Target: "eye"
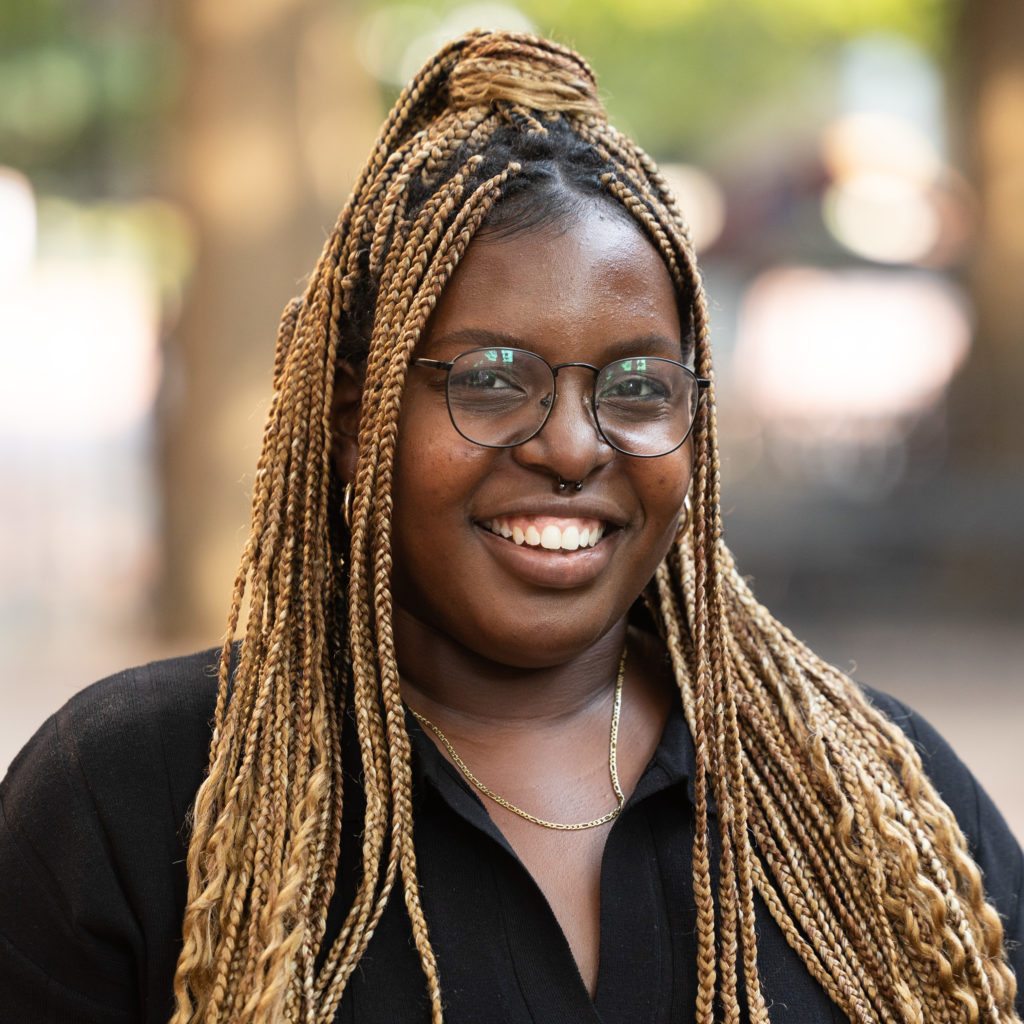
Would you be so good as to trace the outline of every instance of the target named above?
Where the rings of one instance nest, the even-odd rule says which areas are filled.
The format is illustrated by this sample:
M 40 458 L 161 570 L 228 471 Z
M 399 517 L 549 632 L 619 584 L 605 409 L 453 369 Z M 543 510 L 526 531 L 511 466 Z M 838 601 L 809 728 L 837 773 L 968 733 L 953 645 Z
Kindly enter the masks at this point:
M 523 375 L 516 366 L 471 365 L 463 367 L 456 365 L 449 374 L 448 396 L 449 406 L 477 415 L 503 415 L 521 407 L 529 399 L 529 382 L 523 379 Z
M 481 403 L 487 403 L 487 408 L 496 408 L 525 400 L 536 389 L 538 377 L 546 365 L 532 354 L 509 348 L 475 350 L 457 357 L 449 372 L 448 392 L 450 401 L 480 407 Z
M 600 376 L 597 397 L 599 401 L 658 400 L 669 399 L 672 394 L 672 380 L 660 371 L 661 364 L 653 360 L 639 359 L 631 359 L 607 368 Z
M 639 398 L 662 397 L 667 393 L 662 382 L 647 377 L 634 376 L 626 378 L 619 378 L 609 383 L 601 392 L 601 398 Z
M 451 390 L 481 391 L 486 390 L 501 390 L 518 387 L 517 384 L 500 371 L 490 367 L 473 367 L 468 369 L 450 373 L 450 385 Z

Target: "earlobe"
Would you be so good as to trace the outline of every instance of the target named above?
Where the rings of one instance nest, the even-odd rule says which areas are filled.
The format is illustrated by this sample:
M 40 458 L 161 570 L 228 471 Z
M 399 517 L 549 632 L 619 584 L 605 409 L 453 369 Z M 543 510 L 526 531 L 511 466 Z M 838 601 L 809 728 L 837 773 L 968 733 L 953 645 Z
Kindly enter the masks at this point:
M 340 362 L 337 367 L 331 413 L 333 436 L 333 446 L 332 453 L 336 469 L 343 482 L 354 481 L 358 456 L 358 435 L 361 410 L 362 376 L 346 362 Z

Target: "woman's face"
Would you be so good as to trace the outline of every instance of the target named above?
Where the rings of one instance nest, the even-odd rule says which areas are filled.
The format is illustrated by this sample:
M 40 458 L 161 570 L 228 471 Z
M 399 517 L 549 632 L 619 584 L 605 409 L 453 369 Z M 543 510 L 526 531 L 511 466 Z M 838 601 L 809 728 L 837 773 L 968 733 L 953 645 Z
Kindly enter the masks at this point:
M 399 616 L 443 634 L 485 658 L 520 667 L 550 666 L 581 653 L 621 619 L 653 574 L 674 538 L 691 471 L 692 443 L 657 458 L 635 458 L 612 449 L 598 435 L 590 405 L 594 374 L 578 367 L 559 371 L 557 398 L 542 432 L 516 448 L 488 449 L 466 440 L 454 429 L 447 410 L 444 372 L 412 365 L 403 399 L 393 489 L 393 588 Z M 671 279 L 659 255 L 634 224 L 595 202 L 579 217 L 547 228 L 474 239 L 436 306 L 414 357 L 448 361 L 472 347 L 496 346 L 528 349 L 552 363 L 583 362 L 599 367 L 630 354 L 681 358 L 681 323 Z M 552 526 L 563 532 L 562 550 L 514 543 L 519 534 Z M 600 540 L 572 551 L 572 529 Z

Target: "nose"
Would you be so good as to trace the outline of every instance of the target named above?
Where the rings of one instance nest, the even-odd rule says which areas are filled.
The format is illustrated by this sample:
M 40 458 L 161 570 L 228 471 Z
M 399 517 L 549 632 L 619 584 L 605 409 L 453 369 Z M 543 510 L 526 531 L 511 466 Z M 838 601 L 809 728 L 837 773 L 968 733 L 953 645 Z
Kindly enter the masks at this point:
M 604 439 L 599 430 L 593 408 L 593 374 L 596 369 L 586 364 L 566 364 L 556 368 L 554 401 L 543 427 L 533 438 L 513 449 L 516 458 L 523 464 L 564 480 L 581 481 L 613 458 L 616 452 Z

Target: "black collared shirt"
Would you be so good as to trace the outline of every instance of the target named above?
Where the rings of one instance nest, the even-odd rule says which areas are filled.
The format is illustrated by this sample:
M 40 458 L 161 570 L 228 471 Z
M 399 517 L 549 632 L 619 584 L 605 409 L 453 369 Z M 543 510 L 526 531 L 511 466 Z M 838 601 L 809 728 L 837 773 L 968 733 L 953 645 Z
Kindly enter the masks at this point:
M 41 727 L 0 787 L 0 1022 L 166 1022 L 185 899 L 185 814 L 205 769 L 215 691 L 214 652 L 133 669 L 84 691 Z M 478 796 L 412 720 L 415 837 L 422 902 L 438 962 L 448 1024 L 519 1022 L 692 1022 L 696 992 L 696 927 L 691 875 L 693 748 L 682 714 L 671 717 L 655 754 L 609 833 L 602 863 L 600 961 L 596 996 L 592 1001 L 544 896 L 491 820 Z M 989 895 L 1003 915 L 1017 973 L 1024 969 L 1024 857 L 996 810 L 949 748 L 921 719 L 888 697 L 875 700 L 919 744 L 926 769 L 954 810 L 984 871 Z M 346 991 L 336 1019 L 367 1024 L 429 1021 L 425 984 L 398 886 Z M 809 974 L 763 906 L 758 907 L 759 968 L 772 1022 L 839 1022 L 845 1019 Z M 360 808 L 351 798 L 346 809 L 346 836 L 329 931 L 336 930 L 355 886 Z

